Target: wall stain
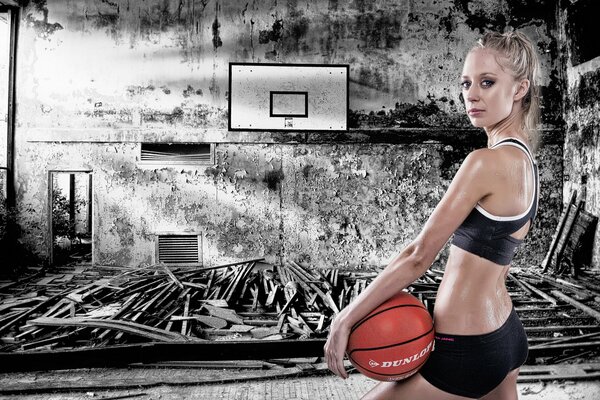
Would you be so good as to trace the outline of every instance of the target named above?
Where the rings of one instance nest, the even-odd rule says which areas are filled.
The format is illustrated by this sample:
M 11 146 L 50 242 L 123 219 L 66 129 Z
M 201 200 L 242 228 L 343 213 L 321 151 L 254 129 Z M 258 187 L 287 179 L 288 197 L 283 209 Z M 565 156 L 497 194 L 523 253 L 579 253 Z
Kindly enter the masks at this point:
M 137 95 L 144 96 L 148 95 L 148 92 L 152 92 L 156 89 L 154 85 L 150 84 L 145 86 L 136 85 L 132 85 L 128 86 L 126 90 L 128 96 L 133 96 Z
M 549 33 L 557 27 L 555 14 L 556 12 L 557 2 L 553 0 L 506 0 L 509 18 L 509 24 L 515 28 L 526 25 L 530 25 L 532 24 L 541 27 L 545 27 L 547 33 Z
M 503 9 L 499 7 L 492 14 L 489 9 L 472 11 L 468 8 L 472 0 L 453 0 L 455 8 L 466 16 L 465 23 L 472 29 L 483 33 L 488 30 L 504 32 L 507 25 L 516 28 L 527 25 L 535 25 L 541 27 L 545 27 L 547 33 L 556 28 L 556 20 L 555 16 L 556 6 L 555 2 L 548 0 L 506 0 L 506 6 L 508 10 Z
M 107 4 L 112 7 L 115 7 L 117 10 L 117 14 L 119 11 L 119 4 L 114 2 L 112 2 L 108 0 L 100 0 L 101 2 L 102 3 Z
M 171 124 L 182 121 L 184 116 L 184 110 L 180 107 L 176 107 L 169 113 L 164 112 L 153 110 L 155 111 L 141 111 L 141 120 L 144 122 L 163 122 Z
M 283 36 L 283 19 L 276 19 L 273 25 L 271 30 L 259 30 L 259 44 L 265 44 L 271 42 L 269 41 L 278 42 Z
M 49 39 L 56 31 L 64 29 L 62 25 L 58 23 L 52 23 L 48 22 L 48 15 L 49 13 L 46 0 L 33 0 L 31 1 L 20 1 L 19 3 L 24 10 L 25 20 L 28 24 L 32 26 L 38 37 L 45 39 Z M 40 12 L 44 17 L 40 20 L 35 18 L 33 13 Z
M 279 186 L 281 182 L 284 178 L 284 175 L 283 170 L 279 169 L 278 170 L 268 171 L 265 175 L 263 182 L 267 184 L 267 186 L 270 190 L 274 191 L 278 190 Z
M 221 25 L 220 24 L 216 15 L 213 23 L 212 28 L 213 37 L 212 39 L 213 47 L 215 50 L 223 45 L 223 43 L 219 35 L 219 29 Z
M 437 104 L 438 101 L 445 102 L 449 100 L 434 99 L 431 95 L 427 102 L 421 100 L 416 103 L 397 103 L 393 109 L 387 110 L 382 110 L 376 113 L 372 111 L 367 114 L 361 111 L 350 110 L 349 115 L 349 128 L 377 127 L 431 127 L 450 126 L 454 128 L 469 128 L 473 127 L 463 111 L 458 110 L 454 113 L 443 111 Z
M 302 173 L 304 177 L 304 178 L 308 180 L 310 175 L 311 170 L 315 168 L 311 165 L 307 165 L 302 169 Z
M 540 95 L 542 99 L 541 118 L 544 123 L 551 124 L 558 126 L 564 126 L 565 122 L 564 121 L 562 108 L 563 102 L 563 84 L 559 76 L 559 72 L 556 68 L 549 73 L 550 81 L 548 85 L 540 87 Z
M 242 17 L 244 25 L 246 22 L 245 18 L 246 16 L 246 11 L 247 13 L 249 3 L 247 2 L 245 5 L 244 9 L 241 12 Z
M 292 10 L 289 15 L 288 30 L 290 35 L 290 39 L 295 42 L 295 48 L 297 51 L 300 39 L 304 37 L 308 32 L 310 28 L 310 21 L 304 14 L 304 10 Z
M 598 93 L 600 93 L 600 69 L 596 69 L 595 71 L 586 72 L 581 77 L 579 86 L 575 92 L 575 97 L 573 106 L 582 108 L 595 106 L 598 102 Z
M 577 123 L 573 123 L 569 129 L 568 134 L 573 145 L 575 149 L 579 149 L 581 153 L 583 148 L 596 148 L 600 139 L 598 134 L 600 126 L 596 123 L 590 123 L 579 127 Z
M 213 72 L 213 76 L 212 76 L 209 88 L 209 90 L 213 98 L 214 99 L 218 100 L 220 96 L 220 88 L 217 83 L 216 72 Z
M 190 85 L 188 85 L 186 89 L 183 90 L 183 97 L 186 98 L 190 97 L 190 96 L 195 94 L 196 95 L 202 96 L 203 95 L 203 91 L 200 89 L 195 89 Z
M 388 49 L 396 47 L 402 40 L 401 32 L 402 28 L 401 24 L 402 16 L 398 11 L 386 12 L 382 10 L 378 10 L 374 12 L 363 13 L 358 16 L 356 20 L 354 29 L 358 34 L 362 41 L 365 48 L 371 48 Z

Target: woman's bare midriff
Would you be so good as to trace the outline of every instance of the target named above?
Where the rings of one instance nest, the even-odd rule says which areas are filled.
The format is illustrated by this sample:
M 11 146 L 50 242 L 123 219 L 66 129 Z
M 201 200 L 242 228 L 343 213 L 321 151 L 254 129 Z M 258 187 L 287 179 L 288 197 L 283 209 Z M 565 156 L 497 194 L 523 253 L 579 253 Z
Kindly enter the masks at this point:
M 502 266 L 463 250 L 455 246 L 451 246 L 449 257 L 445 268 L 444 277 L 438 289 L 434 311 L 435 330 L 440 333 L 466 335 L 475 335 L 489 333 L 499 328 L 507 320 L 512 308 L 512 303 L 505 284 L 509 266 Z

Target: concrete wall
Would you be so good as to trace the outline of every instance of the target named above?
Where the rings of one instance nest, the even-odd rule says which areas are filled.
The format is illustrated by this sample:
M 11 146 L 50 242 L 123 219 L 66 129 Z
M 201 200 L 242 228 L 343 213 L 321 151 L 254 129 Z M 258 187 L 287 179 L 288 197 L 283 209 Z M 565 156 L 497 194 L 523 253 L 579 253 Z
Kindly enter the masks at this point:
M 585 202 L 585 210 L 600 217 L 600 45 L 589 40 L 590 33 L 598 34 L 596 17 L 600 11 L 600 3 L 587 0 L 580 0 L 573 2 L 565 2 L 561 7 L 559 18 L 560 25 L 562 62 L 565 64 L 564 95 L 566 129 L 564 162 L 565 168 L 565 179 L 562 198 L 567 202 L 574 190 L 578 190 L 578 198 Z M 600 234 L 597 228 L 592 255 L 592 266 L 600 268 Z M 583 175 L 588 178 L 584 189 L 581 184 Z
M 517 260 L 518 265 L 536 265 L 542 260 L 559 216 L 562 199 L 562 164 L 563 136 L 554 1 L 511 1 L 283 1 L 143 1 L 56 0 L 27 2 L 19 38 L 16 185 L 24 241 L 42 258 L 48 257 L 50 246 L 48 219 L 48 170 L 93 171 L 93 259 L 98 264 L 135 265 L 154 262 L 154 233 L 162 231 L 201 232 L 204 264 L 264 256 L 270 263 L 292 258 L 319 267 L 382 265 L 415 236 L 447 187 L 460 162 L 471 149 L 485 145 L 484 132 L 471 129 L 459 99 L 458 79 L 464 55 L 485 29 L 519 28 L 532 37 L 542 54 L 544 94 L 544 143 L 538 155 L 542 173 L 541 211 L 533 231 Z M 350 65 L 350 131 L 345 133 L 227 132 L 228 63 L 233 61 L 301 63 L 345 63 Z M 141 142 L 215 143 L 215 164 L 200 167 L 148 168 L 139 163 Z

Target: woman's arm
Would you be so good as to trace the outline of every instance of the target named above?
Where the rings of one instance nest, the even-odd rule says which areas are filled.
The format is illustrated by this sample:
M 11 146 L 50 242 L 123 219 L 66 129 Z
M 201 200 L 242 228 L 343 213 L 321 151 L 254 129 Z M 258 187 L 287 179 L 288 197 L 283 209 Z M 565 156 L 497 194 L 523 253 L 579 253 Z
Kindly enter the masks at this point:
M 342 378 L 348 377 L 343 365 L 343 360 L 350 330 L 354 324 L 386 300 L 405 288 L 425 273 L 449 238 L 475 206 L 478 201 L 491 193 L 491 175 L 489 163 L 493 163 L 493 155 L 488 148 L 471 152 L 464 161 L 445 194 L 431 215 L 416 239 L 400 252 L 359 296 L 338 314 L 331 325 L 330 334 L 324 348 L 329 369 Z

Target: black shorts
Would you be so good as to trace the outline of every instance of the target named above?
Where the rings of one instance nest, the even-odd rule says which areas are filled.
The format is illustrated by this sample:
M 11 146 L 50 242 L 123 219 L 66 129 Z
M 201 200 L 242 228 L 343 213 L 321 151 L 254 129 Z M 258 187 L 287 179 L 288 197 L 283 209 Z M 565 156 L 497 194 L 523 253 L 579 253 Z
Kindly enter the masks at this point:
M 479 335 L 456 335 L 436 333 L 435 338 L 435 347 L 428 360 L 419 372 L 432 385 L 448 393 L 471 398 L 479 398 L 490 392 L 502 382 L 509 372 L 519 367 L 526 361 L 528 354 L 528 346 L 526 334 L 521 322 L 513 308 L 506 322 L 498 329 L 490 333 Z

